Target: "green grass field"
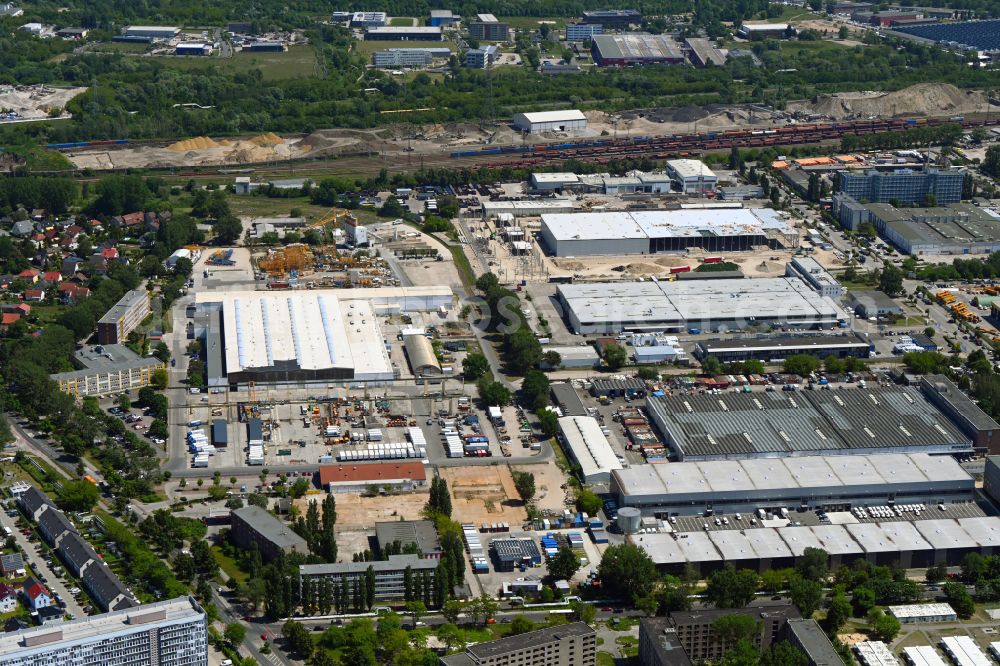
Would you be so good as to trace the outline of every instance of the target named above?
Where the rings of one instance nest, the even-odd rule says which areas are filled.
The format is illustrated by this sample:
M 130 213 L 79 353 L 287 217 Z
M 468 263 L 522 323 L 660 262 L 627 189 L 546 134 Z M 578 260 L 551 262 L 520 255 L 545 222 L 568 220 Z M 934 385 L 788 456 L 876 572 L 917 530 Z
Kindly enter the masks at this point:
M 180 69 L 198 69 L 206 67 L 216 67 L 228 74 L 257 68 L 262 71 L 264 79 L 269 81 L 313 76 L 316 72 L 316 61 L 314 47 L 307 45 L 291 46 L 286 52 L 248 52 L 238 51 L 231 58 L 209 57 L 190 57 L 156 56 L 159 61 L 170 67 Z
M 150 45 L 145 43 L 123 42 L 102 42 L 91 46 L 86 50 L 97 52 L 135 54 L 143 53 L 150 49 Z
M 394 26 L 399 27 L 399 26 L 406 27 L 417 25 L 421 25 L 419 20 L 415 21 L 412 17 L 392 17 L 390 20 L 390 26 Z
M 447 47 L 453 52 L 457 52 L 457 45 L 449 41 L 410 41 L 388 40 L 373 40 L 371 41 L 364 40 L 356 42 L 356 48 L 360 54 L 369 55 L 377 51 L 395 48 L 418 48 Z

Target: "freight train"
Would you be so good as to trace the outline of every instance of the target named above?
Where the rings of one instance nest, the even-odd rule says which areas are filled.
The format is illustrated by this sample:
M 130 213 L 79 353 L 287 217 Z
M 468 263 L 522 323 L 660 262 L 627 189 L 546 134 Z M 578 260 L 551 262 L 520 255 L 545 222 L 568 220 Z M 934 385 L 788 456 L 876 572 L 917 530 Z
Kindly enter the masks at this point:
M 838 139 L 848 135 L 862 135 L 905 130 L 923 126 L 938 126 L 957 121 L 941 118 L 921 118 L 917 119 L 868 120 L 790 125 L 764 130 L 740 129 L 692 134 L 651 137 L 645 136 L 617 139 L 584 140 L 566 143 L 494 147 L 487 147 L 477 150 L 466 150 L 449 153 L 451 158 L 458 158 L 513 154 L 524 156 L 520 160 L 489 166 L 531 166 L 553 158 L 560 159 L 584 158 L 599 162 L 640 155 L 660 159 L 688 156 L 694 152 L 725 149 L 733 147 L 759 147 L 811 143 Z M 986 125 L 986 120 L 959 121 L 965 128 Z

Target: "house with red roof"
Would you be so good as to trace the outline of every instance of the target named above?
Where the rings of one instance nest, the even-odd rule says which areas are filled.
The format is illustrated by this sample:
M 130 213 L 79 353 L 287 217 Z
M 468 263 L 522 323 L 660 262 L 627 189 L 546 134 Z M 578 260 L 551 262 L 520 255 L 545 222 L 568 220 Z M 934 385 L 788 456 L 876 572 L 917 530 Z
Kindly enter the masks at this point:
M 18 273 L 17 277 L 31 284 L 35 284 L 39 282 L 41 274 L 37 269 L 29 268 Z
M 2 313 L 0 316 L 0 329 L 6 330 L 6 328 L 21 319 L 21 315 L 14 313 Z
M 63 304 L 70 305 L 78 303 L 89 297 L 90 293 L 89 289 L 73 282 L 63 282 L 58 286 L 59 298 Z
M 41 289 L 31 289 L 23 291 L 23 297 L 25 301 L 30 302 L 43 302 L 45 298 L 45 291 Z
M 117 247 L 109 247 L 101 250 L 100 255 L 105 259 L 109 261 L 119 258 L 119 253 Z
M 48 271 L 43 274 L 43 279 L 46 284 L 57 284 L 62 282 L 62 276 L 60 272 L 56 271 Z
M 23 595 L 29 608 L 33 610 L 50 606 L 54 603 L 53 597 L 47 588 L 34 578 L 29 577 L 23 584 Z
M 0 312 L 7 313 L 15 313 L 23 316 L 31 313 L 31 306 L 23 303 L 19 303 L 17 304 L 3 304 L 0 308 Z

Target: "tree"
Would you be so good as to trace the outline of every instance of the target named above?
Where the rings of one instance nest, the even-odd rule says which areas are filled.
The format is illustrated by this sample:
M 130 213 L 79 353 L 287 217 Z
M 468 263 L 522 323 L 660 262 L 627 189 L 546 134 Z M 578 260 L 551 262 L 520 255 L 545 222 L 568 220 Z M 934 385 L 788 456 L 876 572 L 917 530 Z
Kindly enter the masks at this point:
M 847 39 L 849 35 L 849 31 L 847 26 L 842 25 L 838 31 L 838 39 L 843 40 Z
M 508 636 L 513 636 L 529 632 L 535 630 L 535 626 L 533 622 L 524 616 L 519 614 L 513 617 L 511 621 Z
M 533 473 L 515 470 L 511 471 L 514 483 L 520 497 L 525 503 L 529 503 L 533 498 L 536 492 L 535 483 L 535 479 Z
M 99 489 L 91 482 L 81 479 L 64 481 L 57 497 L 57 503 L 59 507 L 67 511 L 80 512 L 90 511 L 98 502 L 100 495 Z
M 163 390 L 167 388 L 168 382 L 169 380 L 167 371 L 163 368 L 157 368 L 151 373 L 150 380 L 152 387 L 158 390 Z
M 851 616 L 852 608 L 850 602 L 842 588 L 838 588 L 830 598 L 828 605 L 826 620 L 826 629 L 828 634 L 835 635 Z
M 455 599 L 448 599 L 443 605 L 441 609 L 441 614 L 447 621 L 449 623 L 454 625 L 458 620 L 459 616 L 462 612 L 463 606 L 461 602 Z
M 870 588 L 863 586 L 859 586 L 854 589 L 852 594 L 855 611 L 855 616 L 863 616 L 871 610 L 875 606 L 876 600 L 875 592 Z
M 551 558 L 548 564 L 548 570 L 550 575 L 557 579 L 562 579 L 569 580 L 579 569 L 581 565 L 579 559 L 573 550 L 567 546 L 564 546 L 559 548 L 555 556 Z
M 731 646 L 741 641 L 752 642 L 760 632 L 761 628 L 760 624 L 753 616 L 740 613 L 733 613 L 721 616 L 712 622 L 712 629 L 713 636 L 726 645 Z
M 463 361 L 463 376 L 468 381 L 476 381 L 487 374 L 490 369 L 489 362 L 483 353 L 470 353 Z
M 792 603 L 798 608 L 804 618 L 809 618 L 821 605 L 823 598 L 823 587 L 821 583 L 816 580 L 804 578 L 798 575 L 794 575 L 790 582 L 790 595 Z
M 967 619 L 971 617 L 975 611 L 975 604 L 971 596 L 963 584 L 956 582 L 948 582 L 942 588 L 946 598 L 947 603 L 951 605 L 960 619 Z
M 553 369 L 558 368 L 562 362 L 562 358 L 559 352 L 552 350 L 545 351 L 542 356 L 542 362 L 544 366 Z
M 783 363 L 784 372 L 805 377 L 816 371 L 820 366 L 820 360 L 815 356 L 808 354 L 792 355 L 786 358 Z
M 558 419 L 558 415 L 550 409 L 546 408 L 538 411 L 536 414 L 541 432 L 548 437 L 555 436 L 560 430 Z
M 737 570 L 730 563 L 723 568 L 715 572 L 710 576 L 706 593 L 707 599 L 719 608 L 743 608 L 752 601 L 759 584 L 759 578 L 756 572 L 746 569 Z
M 238 646 L 243 642 L 246 633 L 246 629 L 244 625 L 238 622 L 233 622 L 226 625 L 224 632 L 224 636 L 227 642 L 234 647 Z
M 288 619 L 282 626 L 282 636 L 287 640 L 290 651 L 298 655 L 304 659 L 308 659 L 312 654 L 315 648 L 310 632 L 305 626 L 294 620 Z
M 604 553 L 598 568 L 598 572 L 604 589 L 611 597 L 625 599 L 636 599 L 651 593 L 658 577 L 655 565 L 646 551 L 638 546 L 626 543 L 609 547 Z
M 591 603 L 573 600 L 570 604 L 570 608 L 573 613 L 574 620 L 590 624 L 594 623 L 596 616 L 596 607 Z
M 580 512 L 584 512 L 591 516 L 597 515 L 602 507 L 603 503 L 600 497 L 590 489 L 584 488 L 577 493 L 576 503 L 576 507 Z
M 416 627 L 420 618 L 427 613 L 427 607 L 421 600 L 412 600 L 406 602 L 405 606 L 407 614 L 411 617 L 413 627 Z
M 491 381 L 484 377 L 482 377 L 477 384 L 478 391 L 481 399 L 486 406 L 503 406 L 507 404 L 511 401 L 511 393 L 509 389 L 501 383 L 497 381 Z
M 223 244 L 230 244 L 240 238 L 243 232 L 243 227 L 241 221 L 235 216 L 231 214 L 226 214 L 219 218 L 214 225 L 214 230 L 218 241 Z
M 543 408 L 548 405 L 549 399 L 549 381 L 547 376 L 539 370 L 531 369 L 526 372 L 521 387 L 521 391 L 526 403 L 533 409 L 537 410 Z
M 131 409 L 132 404 L 128 394 L 126 393 L 121 393 L 116 396 L 115 401 L 116 406 L 120 409 L 127 412 Z
M 936 565 L 928 568 L 925 575 L 926 582 L 934 584 L 939 583 L 947 578 L 947 568 L 943 565 Z
M 616 370 L 624 366 L 627 361 L 627 353 L 625 348 L 615 343 L 610 343 L 604 347 L 603 354 L 603 359 L 606 366 L 612 370 Z
M 1000 178 L 1000 144 L 994 144 L 987 148 L 981 168 L 984 173 L 994 178 Z
M 827 577 L 828 573 L 827 564 L 829 560 L 829 555 L 825 550 L 811 547 L 805 548 L 801 557 L 796 564 L 795 568 L 799 575 L 806 579 L 816 581 L 822 581 Z
M 904 275 L 901 269 L 892 264 L 887 263 L 884 267 L 879 277 L 879 289 L 889 296 L 895 296 L 903 292 L 903 281 Z
M 876 639 L 887 643 L 891 642 L 901 629 L 901 625 L 899 620 L 879 609 L 874 609 L 868 613 L 869 631 Z
M 773 643 L 769 649 L 761 654 L 760 666 L 809 666 L 810 660 L 804 652 L 787 641 L 780 641 L 776 643 Z

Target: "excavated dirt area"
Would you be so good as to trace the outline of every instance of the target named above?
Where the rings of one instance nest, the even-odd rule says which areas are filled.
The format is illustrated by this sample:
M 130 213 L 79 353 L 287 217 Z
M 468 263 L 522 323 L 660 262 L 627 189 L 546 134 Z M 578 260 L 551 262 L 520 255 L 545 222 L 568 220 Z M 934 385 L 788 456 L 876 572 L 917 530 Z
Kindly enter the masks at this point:
M 116 150 L 84 150 L 66 154 L 78 168 L 123 168 L 232 165 L 355 154 L 412 155 L 439 155 L 445 152 L 482 147 L 570 140 L 604 135 L 613 137 L 650 136 L 746 128 L 769 128 L 800 120 L 804 117 L 835 120 L 897 116 L 912 117 L 964 115 L 988 110 L 986 97 L 982 92 L 961 90 L 949 84 L 927 83 L 888 93 L 872 91 L 826 95 L 789 103 L 787 113 L 756 105 L 716 105 L 642 109 L 613 113 L 587 110 L 588 126 L 586 131 L 570 133 L 548 133 L 525 137 L 509 126 L 485 127 L 469 122 L 419 126 L 399 124 L 368 130 L 334 129 L 317 131 L 304 137 L 280 137 L 272 133 L 241 139 L 219 139 L 195 137 L 164 146 L 131 146 Z M 3 90 L 0 86 L 0 107 L 5 106 Z
M 950 84 L 927 83 L 915 85 L 895 92 L 884 92 L 872 91 L 856 93 L 842 93 L 817 96 L 811 100 L 789 103 L 789 111 L 798 111 L 810 114 L 818 114 L 835 120 L 908 116 L 936 116 L 982 112 L 989 110 L 986 95 L 978 91 L 964 91 Z
M 86 91 L 87 87 L 53 87 L 45 85 L 19 86 L 4 85 L 0 87 L 0 109 L 16 112 L 22 119 L 46 118 L 52 109 L 64 109 L 67 103 L 78 95 Z

